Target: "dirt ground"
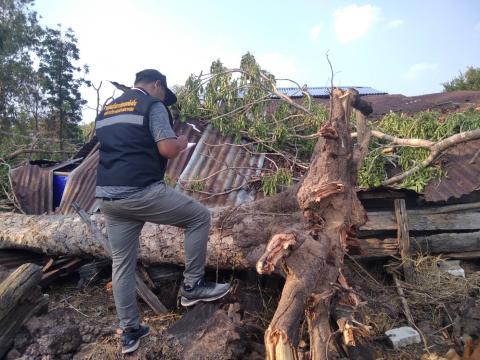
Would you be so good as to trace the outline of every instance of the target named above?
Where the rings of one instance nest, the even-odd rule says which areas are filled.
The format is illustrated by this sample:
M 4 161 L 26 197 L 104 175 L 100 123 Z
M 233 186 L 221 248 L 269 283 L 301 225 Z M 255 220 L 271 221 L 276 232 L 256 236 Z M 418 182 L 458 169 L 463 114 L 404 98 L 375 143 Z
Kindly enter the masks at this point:
M 159 296 L 169 308 L 170 312 L 161 316 L 155 315 L 143 302 L 139 302 L 142 320 L 151 327 L 151 335 L 143 339 L 139 350 L 129 356 L 122 356 L 114 303 L 109 281 L 111 276 L 107 272 L 81 290 L 77 287 L 78 275 L 74 275 L 58 280 L 43 291 L 50 295 L 49 312 L 31 319 L 17 336 L 13 347 L 6 359 L 154 359 L 264 359 L 263 334 L 274 312 L 283 283 L 280 278 L 262 278 L 253 273 L 220 273 L 220 280 L 236 279 L 236 288 L 233 294 L 222 303 L 203 308 L 197 311 L 177 308 L 175 302 L 179 281 L 169 281 L 160 286 Z M 460 339 L 468 334 L 474 339 L 480 334 L 480 281 L 480 267 L 476 262 L 462 263 L 468 278 L 474 279 L 470 282 L 448 278 L 455 294 L 432 290 L 441 283 L 430 279 L 430 286 L 406 288 L 406 295 L 417 326 L 423 337 L 423 343 L 409 346 L 394 351 L 383 333 L 387 330 L 395 327 L 408 325 L 395 287 L 383 263 L 358 263 L 349 261 L 345 271 L 347 279 L 364 303 L 360 310 L 364 324 L 371 326 L 370 342 L 376 359 L 423 359 L 440 360 L 451 349 L 456 349 L 459 354 L 463 351 Z M 300 346 L 308 349 L 308 340 L 305 336 Z M 420 262 L 420 266 L 432 266 L 433 260 L 426 264 Z M 214 281 L 216 273 L 207 274 Z M 211 324 L 206 326 L 195 324 L 202 322 Z

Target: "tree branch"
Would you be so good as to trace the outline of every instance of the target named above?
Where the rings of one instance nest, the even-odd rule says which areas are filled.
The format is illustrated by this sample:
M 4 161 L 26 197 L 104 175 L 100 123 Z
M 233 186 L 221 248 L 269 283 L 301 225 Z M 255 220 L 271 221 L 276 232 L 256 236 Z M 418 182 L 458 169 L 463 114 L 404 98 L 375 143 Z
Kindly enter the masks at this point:
M 390 141 L 392 145 L 398 145 L 412 147 L 430 147 L 436 143 L 429 140 L 412 138 L 413 139 L 405 139 L 396 137 L 389 135 L 377 130 L 372 130 L 371 135 L 377 138 L 384 140 Z
M 480 129 L 468 131 L 456 134 L 438 142 L 434 143 L 429 146 L 422 146 L 425 147 L 429 147 L 431 152 L 429 156 L 424 161 L 407 171 L 401 174 L 395 176 L 382 182 L 383 186 L 391 185 L 399 182 L 418 171 L 419 170 L 428 166 L 442 153 L 446 150 L 453 146 L 476 139 L 480 139 Z M 401 140 L 420 140 L 418 139 L 398 139 Z M 406 146 L 412 146 L 411 144 Z
M 72 154 L 76 152 L 77 151 L 57 150 L 42 150 L 36 149 L 24 148 L 15 151 L 9 154 L 4 157 L 4 160 L 11 160 L 15 158 L 20 155 L 25 154 L 41 153 L 50 154 Z

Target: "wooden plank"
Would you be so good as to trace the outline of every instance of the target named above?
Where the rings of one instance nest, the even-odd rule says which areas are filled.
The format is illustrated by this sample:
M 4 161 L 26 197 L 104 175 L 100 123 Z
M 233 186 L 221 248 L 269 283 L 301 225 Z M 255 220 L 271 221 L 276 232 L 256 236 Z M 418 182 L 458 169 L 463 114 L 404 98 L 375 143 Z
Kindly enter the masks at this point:
M 475 232 L 461 233 L 443 233 L 431 235 L 411 237 L 411 247 L 412 251 L 419 251 L 425 253 L 438 254 L 476 252 L 480 251 L 480 231 Z
M 63 275 L 69 274 L 73 271 L 81 266 L 84 260 L 79 258 L 73 258 L 67 262 L 67 263 L 46 272 L 42 270 L 44 272 L 41 279 L 40 284 L 43 288 L 44 287 L 49 284 L 59 277 Z
M 135 275 L 136 281 L 136 286 L 137 292 L 142 299 L 149 305 L 156 314 L 163 314 L 168 312 L 168 309 L 163 305 L 155 294 L 151 290 L 143 281 L 137 270 Z M 102 245 L 107 253 L 111 256 L 111 249 L 107 239 L 101 232 L 93 223 L 87 213 L 75 202 L 71 205 L 83 221 Z
M 421 213 L 413 210 L 408 212 L 409 226 L 410 231 L 450 231 L 473 230 L 480 230 L 480 212 L 476 211 L 469 211 L 450 213 L 428 213 L 423 209 Z M 368 220 L 366 224 L 360 227 L 360 231 L 392 231 L 397 230 L 397 223 L 395 213 L 390 211 L 382 212 L 368 212 Z
M 443 254 L 446 258 L 453 259 L 480 259 L 480 251 L 471 251 L 469 252 L 449 253 Z
M 400 255 L 402 260 L 403 267 L 405 279 L 407 282 L 412 283 L 414 279 L 413 278 L 414 273 L 413 270 L 413 265 L 411 260 L 410 245 L 408 214 L 407 213 L 405 201 L 404 199 L 395 199 L 394 202 L 395 211 L 397 223 L 397 239 L 398 239 Z
M 410 252 L 419 252 L 429 254 L 444 254 L 445 257 L 463 259 L 469 259 L 480 258 L 480 231 L 476 232 L 460 233 L 442 233 L 425 236 L 410 236 Z M 349 254 L 357 259 L 369 259 L 382 258 L 399 255 L 400 250 L 397 238 L 387 238 L 383 239 L 375 238 L 364 238 L 362 239 L 351 239 L 347 240 L 348 250 Z

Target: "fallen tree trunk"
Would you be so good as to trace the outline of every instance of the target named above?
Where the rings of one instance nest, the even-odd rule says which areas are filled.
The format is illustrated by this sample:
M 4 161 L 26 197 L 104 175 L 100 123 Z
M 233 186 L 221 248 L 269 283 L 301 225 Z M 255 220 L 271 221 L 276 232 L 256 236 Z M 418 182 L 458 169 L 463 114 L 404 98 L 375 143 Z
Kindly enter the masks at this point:
M 280 213 L 281 209 L 254 207 L 249 205 L 217 211 L 213 214 L 214 222 L 210 237 L 207 263 L 210 267 L 231 268 L 254 268 L 259 257 L 263 254 L 268 240 L 282 221 L 296 219 L 301 222 L 302 218 L 298 211 Z M 79 218 L 72 215 L 28 215 L 8 213 L 0 215 L 0 249 L 12 248 L 29 250 L 56 256 L 67 254 L 80 257 L 107 257 L 102 247 Z M 426 210 L 408 210 L 408 214 L 410 230 L 423 233 L 411 235 L 411 250 L 430 254 L 472 252 L 480 251 L 480 214 L 477 210 L 437 214 L 438 208 L 444 211 L 445 207 L 433 207 Z M 397 239 L 388 234 L 382 239 L 377 233 L 397 231 L 394 211 L 367 212 L 368 222 L 360 227 L 359 234 L 363 238 L 347 237 L 347 251 L 358 258 L 379 258 L 399 255 L 399 244 Z M 170 263 L 183 265 L 183 233 L 181 229 L 163 225 L 146 224 L 141 234 L 140 261 L 147 264 Z M 103 217 L 95 214 L 92 218 L 103 230 Z M 283 194 L 284 201 L 289 198 Z M 367 235 L 370 231 L 376 235 Z M 227 224 L 224 220 L 231 218 Z M 278 213 L 267 213 L 274 210 Z M 459 221 L 453 222 L 453 218 Z
M 294 200 L 293 195 L 299 187 L 295 186 L 289 190 L 272 198 L 241 206 L 228 208 L 214 212 L 208 247 L 207 265 L 212 267 L 229 268 L 255 268 L 256 263 L 262 254 L 269 238 L 285 225 L 302 223 L 303 219 Z M 107 257 L 104 248 L 95 238 L 79 217 L 70 215 L 27 215 L 8 213 L 0 214 L 0 248 L 9 248 L 26 249 L 51 255 L 59 255 Z M 141 233 L 139 259 L 146 264 L 165 263 L 184 264 L 183 230 L 175 227 L 147 223 Z M 102 215 L 93 215 L 92 219 L 105 235 L 104 221 Z

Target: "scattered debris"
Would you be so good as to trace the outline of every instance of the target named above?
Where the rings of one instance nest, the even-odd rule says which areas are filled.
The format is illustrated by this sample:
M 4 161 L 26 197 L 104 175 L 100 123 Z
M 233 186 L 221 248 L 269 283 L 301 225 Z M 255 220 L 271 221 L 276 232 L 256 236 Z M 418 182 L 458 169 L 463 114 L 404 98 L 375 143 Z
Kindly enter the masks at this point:
M 465 271 L 460 265 L 460 260 L 449 260 L 438 263 L 439 267 L 439 268 L 447 272 L 448 273 L 453 276 L 466 278 L 465 277 Z
M 398 349 L 405 346 L 413 344 L 417 344 L 421 342 L 421 338 L 419 333 L 411 327 L 404 327 L 397 328 L 386 331 L 385 334 L 389 339 L 395 349 Z

